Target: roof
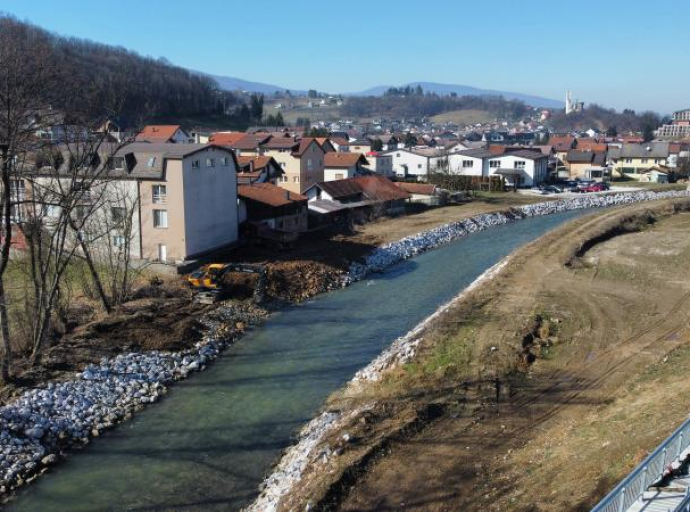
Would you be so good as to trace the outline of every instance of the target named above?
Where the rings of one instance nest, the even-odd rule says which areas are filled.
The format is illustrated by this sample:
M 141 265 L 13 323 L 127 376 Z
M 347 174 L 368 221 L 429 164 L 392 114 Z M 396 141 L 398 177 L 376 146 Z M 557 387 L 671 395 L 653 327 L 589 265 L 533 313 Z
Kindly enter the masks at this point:
M 181 127 L 180 125 L 146 125 L 136 137 L 136 141 L 161 142 L 166 142 L 170 140 Z
M 254 171 L 258 171 L 268 166 L 273 159 L 272 157 L 268 156 L 257 156 L 247 155 L 245 156 L 238 156 L 237 158 L 238 164 L 240 168 L 251 166 Z
M 261 148 L 269 150 L 273 149 L 282 150 L 293 150 L 299 145 L 299 141 L 294 138 L 290 137 L 273 137 L 263 144 Z
M 323 148 L 318 143 L 315 138 L 306 137 L 299 140 L 299 146 L 296 151 L 294 151 L 295 156 L 301 156 L 307 150 L 309 146 L 313 143 L 323 151 Z
M 259 148 L 261 144 L 262 144 L 269 140 L 271 136 L 265 133 L 259 133 L 255 134 L 247 134 L 243 137 L 234 142 L 231 146 L 233 149 L 246 150 L 255 150 Z
M 395 182 L 395 185 L 402 189 L 411 194 L 429 195 L 433 195 L 436 191 L 436 186 L 432 184 L 421 183 L 399 182 Z
M 238 197 L 243 199 L 262 203 L 272 207 L 279 207 L 289 205 L 296 201 L 307 201 L 307 197 L 281 188 L 269 183 L 258 183 L 250 185 L 242 185 L 238 186 Z
M 408 199 L 411 197 L 409 193 L 396 186 L 393 182 L 382 176 L 373 175 L 319 183 L 315 185 L 322 189 L 335 199 L 362 195 L 366 198 L 375 201 L 381 202 Z
M 227 145 L 232 146 L 247 135 L 246 133 L 242 132 L 218 132 L 212 133 L 209 137 L 209 142 L 221 145 Z
M 518 150 L 520 151 L 509 152 L 503 155 L 504 157 L 513 156 L 526 159 L 537 160 L 544 158 L 548 158 L 548 156 L 541 153 L 541 151 L 527 150 L 529 149 Z
M 611 150 L 610 156 L 613 158 L 667 158 L 669 155 L 669 142 L 650 142 L 649 143 L 639 144 L 631 144 L 627 143 L 623 144 L 622 148 L 615 148 Z
M 324 155 L 324 168 L 349 168 L 359 164 L 368 165 L 369 163 L 362 153 L 343 153 L 329 152 Z
M 494 157 L 497 155 L 492 151 L 484 149 L 468 149 L 470 150 L 459 151 L 454 154 L 474 158 L 479 158 L 481 159 Z
M 569 163 L 591 163 L 593 159 L 594 155 L 593 151 L 576 149 L 572 149 L 568 151 L 566 158 Z

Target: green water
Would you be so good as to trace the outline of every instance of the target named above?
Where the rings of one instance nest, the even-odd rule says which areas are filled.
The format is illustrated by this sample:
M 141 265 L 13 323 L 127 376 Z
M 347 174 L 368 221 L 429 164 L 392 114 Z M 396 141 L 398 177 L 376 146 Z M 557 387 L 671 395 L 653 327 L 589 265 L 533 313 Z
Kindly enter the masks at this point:
M 317 413 L 325 398 L 381 352 L 390 342 L 407 332 L 484 272 L 516 248 L 584 212 L 572 212 L 521 221 L 477 233 L 393 267 L 385 273 L 336 292 L 326 294 L 304 304 L 281 310 L 226 351 L 208 370 L 173 386 L 165 399 L 70 456 L 67 461 L 23 490 L 9 509 L 14 511 L 197 510 L 237 510 L 257 495 L 257 487 L 280 452 L 293 441 L 296 431 Z

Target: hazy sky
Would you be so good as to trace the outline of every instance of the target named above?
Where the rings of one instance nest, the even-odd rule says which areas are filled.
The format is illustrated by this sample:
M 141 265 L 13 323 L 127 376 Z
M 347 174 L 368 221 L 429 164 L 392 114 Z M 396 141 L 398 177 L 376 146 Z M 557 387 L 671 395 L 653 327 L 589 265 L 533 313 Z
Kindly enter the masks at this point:
M 416 0 L 348 0 L 344 1 L 286 0 L 119 0 L 112 2 L 89 0 L 0 0 L 0 10 L 58 33 L 122 46 L 152 57 L 166 57 L 175 64 L 211 73 L 270 83 L 292 89 L 314 88 L 331 92 L 357 91 L 377 85 L 396 85 L 413 81 L 431 81 L 526 93 L 561 99 L 568 88 L 578 99 L 617 108 L 654 109 L 665 113 L 690 106 L 690 38 L 688 34 L 690 0 L 610 0 L 588 3 L 553 0 L 437 0 L 429 3 Z

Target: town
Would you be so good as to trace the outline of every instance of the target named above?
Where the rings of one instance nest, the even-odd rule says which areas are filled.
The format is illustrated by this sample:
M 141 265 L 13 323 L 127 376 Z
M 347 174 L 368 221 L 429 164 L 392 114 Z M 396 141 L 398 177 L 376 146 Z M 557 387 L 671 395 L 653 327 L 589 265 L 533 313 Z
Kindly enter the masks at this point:
M 690 236 L 690 101 L 674 81 L 646 89 L 632 79 L 589 77 L 578 57 L 549 81 L 527 72 L 526 62 L 538 56 L 528 42 L 536 20 L 549 21 L 533 6 L 501 5 L 496 21 L 531 33 L 498 53 L 470 51 L 465 40 L 451 42 L 442 12 L 395 13 L 407 21 L 427 20 L 447 46 L 392 59 L 397 34 L 381 24 L 381 5 L 337 47 L 313 49 L 303 60 L 283 58 L 296 33 L 274 28 L 290 18 L 302 29 L 324 5 L 296 14 L 295 6 L 279 5 L 251 42 L 243 23 L 222 24 L 227 7 L 211 0 L 218 17 L 159 9 L 160 25 L 147 19 L 153 7 L 141 5 L 142 21 L 94 5 L 47 18 L 37 7 L 16 3 L 13 8 L 26 21 L 0 11 L 0 506 L 9 510 L 239 510 L 246 512 L 393 510 L 423 511 L 464 510 L 639 512 L 650 510 L 690 511 L 690 435 L 684 370 L 690 362 Z M 161 31 L 204 22 L 206 41 L 173 43 Z M 304 31 L 331 41 L 353 12 Z M 592 51 L 587 58 L 622 71 L 631 57 L 624 51 L 615 62 Z M 443 6 L 455 21 L 482 14 L 474 6 Z M 513 71 L 504 91 L 491 60 Z M 233 6 L 233 17 L 251 19 L 258 6 Z M 438 66 L 440 48 L 465 60 Z M 345 54 L 375 54 L 345 67 Z M 670 23 L 678 12 L 650 13 Z M 411 81 L 410 70 L 437 82 Z M 266 84 L 233 77 L 265 76 Z M 658 55 L 631 42 L 639 55 Z

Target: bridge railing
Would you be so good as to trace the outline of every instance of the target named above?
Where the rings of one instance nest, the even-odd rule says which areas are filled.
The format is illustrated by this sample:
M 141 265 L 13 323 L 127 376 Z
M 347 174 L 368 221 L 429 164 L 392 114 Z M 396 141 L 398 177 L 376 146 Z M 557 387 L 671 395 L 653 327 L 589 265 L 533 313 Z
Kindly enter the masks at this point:
M 690 417 L 670 436 L 660 445 L 601 501 L 593 508 L 591 512 L 625 512 L 635 501 L 641 497 L 648 487 L 663 477 L 666 469 L 673 462 L 690 446 Z M 686 510 L 680 507 L 675 510 Z

